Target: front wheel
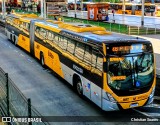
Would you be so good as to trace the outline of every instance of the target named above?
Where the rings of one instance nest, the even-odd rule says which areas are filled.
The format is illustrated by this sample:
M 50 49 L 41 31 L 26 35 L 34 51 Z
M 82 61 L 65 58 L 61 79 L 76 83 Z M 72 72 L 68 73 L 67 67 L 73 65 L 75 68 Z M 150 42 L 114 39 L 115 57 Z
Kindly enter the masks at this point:
M 76 90 L 79 96 L 82 97 L 83 95 L 83 89 L 81 81 L 79 81 L 81 80 L 77 81 L 76 86 Z

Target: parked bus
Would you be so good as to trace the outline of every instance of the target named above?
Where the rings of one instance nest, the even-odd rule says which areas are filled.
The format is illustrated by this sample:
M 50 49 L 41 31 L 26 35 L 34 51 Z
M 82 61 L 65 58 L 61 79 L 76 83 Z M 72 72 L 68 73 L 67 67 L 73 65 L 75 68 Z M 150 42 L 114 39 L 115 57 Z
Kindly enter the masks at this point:
M 110 111 L 138 107 L 148 105 L 153 101 L 153 97 L 155 89 L 156 79 L 154 54 L 152 44 L 148 41 L 144 39 L 139 38 L 130 36 L 107 32 L 105 28 L 90 25 L 86 24 L 57 22 L 52 23 L 41 20 L 34 18 L 29 18 L 23 17 L 19 18 L 19 23 L 12 24 L 11 17 L 14 21 L 15 16 L 9 14 L 6 18 L 6 28 L 5 28 L 8 38 L 12 41 L 14 40 L 9 36 L 15 37 L 14 43 L 27 51 L 37 58 L 43 66 L 47 66 L 55 72 L 61 77 L 74 87 L 77 92 L 79 96 L 85 96 L 92 101 L 101 108 L 106 111 Z
M 131 15 L 132 13 L 132 4 L 130 3 L 125 3 L 125 14 L 127 14 Z M 122 3 L 118 3 L 118 5 L 116 4 L 114 4 L 118 6 L 117 14 L 118 13 L 119 14 L 123 14 L 122 9 L 123 11 L 123 4 Z M 113 7 L 113 4 L 112 5 Z
M 147 16 L 155 16 L 155 4 L 152 4 L 146 3 L 144 7 L 144 15 Z M 135 8 L 131 10 L 135 11 L 133 13 L 136 15 L 142 15 L 142 5 L 141 4 L 137 4 L 132 6 Z
M 139 4 L 126 3 L 125 6 L 125 14 L 134 15 L 142 15 L 142 6 L 143 5 Z M 154 4 L 149 3 L 145 3 L 144 10 L 144 15 L 147 16 L 158 16 L 159 14 L 159 6 Z M 121 3 L 110 3 L 109 6 L 110 4 L 110 9 L 114 9 L 117 14 L 123 14 L 122 12 L 123 8 L 123 4 Z
M 160 4 L 157 4 L 155 10 L 155 16 L 160 17 Z

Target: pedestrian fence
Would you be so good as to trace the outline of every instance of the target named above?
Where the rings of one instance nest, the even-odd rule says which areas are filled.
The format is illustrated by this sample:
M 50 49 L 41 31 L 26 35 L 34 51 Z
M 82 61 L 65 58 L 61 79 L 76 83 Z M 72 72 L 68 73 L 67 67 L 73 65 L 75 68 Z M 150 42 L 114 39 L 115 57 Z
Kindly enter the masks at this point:
M 160 34 L 160 25 L 156 24 L 157 25 L 146 25 L 142 27 L 143 26 L 128 26 L 128 34 L 131 35 L 141 35 L 156 34 Z
M 1 67 L 0 70 L 0 115 L 6 117 L 25 117 L 29 118 L 34 117 L 40 118 L 41 116 L 41 115 L 31 104 L 31 98 L 27 99 L 23 94 L 17 87 L 11 79 L 9 78 L 8 73 L 5 73 Z M 49 123 L 45 122 L 22 123 L 13 122 L 13 124 L 11 121 L 11 125 L 49 125 Z

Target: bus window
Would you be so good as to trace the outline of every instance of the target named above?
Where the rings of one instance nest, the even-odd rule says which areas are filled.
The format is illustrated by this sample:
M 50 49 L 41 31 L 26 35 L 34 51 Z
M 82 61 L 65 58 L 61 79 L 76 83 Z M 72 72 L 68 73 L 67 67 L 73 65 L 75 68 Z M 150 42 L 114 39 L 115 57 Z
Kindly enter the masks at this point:
M 19 24 L 18 19 L 14 18 L 13 21 L 14 26 L 16 26 L 16 28 Z
M 11 17 L 8 18 L 8 23 L 11 25 L 13 25 L 13 18 Z
M 62 49 L 65 50 L 66 50 L 67 46 L 67 41 L 68 43 L 67 38 L 64 37 L 62 40 L 63 42 Z
M 27 30 L 28 33 L 29 29 L 29 24 L 25 22 L 21 23 L 23 24 L 23 29 L 26 33 Z
M 6 20 L 6 22 L 12 25 L 12 21 L 13 22 L 11 17 L 7 17 Z
M 57 45 L 59 41 L 59 36 L 56 34 L 54 34 L 54 41 Z
M 39 35 L 40 33 L 40 38 L 41 36 L 43 41 L 46 37 L 46 30 L 42 28 L 40 28 Z
M 88 63 L 89 64 L 91 64 L 91 55 L 92 57 L 91 52 L 91 48 L 90 50 L 89 46 L 86 45 L 86 47 L 84 57 L 84 61 Z
M 96 67 L 97 57 L 97 52 L 93 51 L 92 54 L 92 67 Z
M 53 40 L 53 33 L 49 31 L 48 30 L 47 39 L 51 41 Z
M 23 26 L 22 21 L 19 21 L 19 29 L 22 30 L 23 28 Z
M 40 31 L 40 27 L 36 26 L 35 29 L 35 36 L 39 38 L 40 37 L 39 33 Z
M 73 41 L 69 40 L 68 42 L 67 51 L 71 53 L 72 55 L 74 53 L 75 45 L 75 41 Z
M 84 44 L 80 43 L 77 43 L 77 45 L 75 51 L 75 56 L 82 60 L 83 60 L 84 52 L 84 48 L 85 50 L 84 46 L 85 48 Z
M 126 5 L 126 10 L 132 10 L 132 6 L 128 5 Z
M 97 66 L 96 64 L 97 69 L 100 69 L 98 70 L 103 71 L 103 56 L 99 54 L 97 58 Z
M 58 42 L 59 47 L 63 49 L 63 46 L 65 50 L 64 43 L 64 38 L 61 36 L 59 36 L 59 44 Z
M 122 9 L 122 5 L 118 5 L 118 9 Z

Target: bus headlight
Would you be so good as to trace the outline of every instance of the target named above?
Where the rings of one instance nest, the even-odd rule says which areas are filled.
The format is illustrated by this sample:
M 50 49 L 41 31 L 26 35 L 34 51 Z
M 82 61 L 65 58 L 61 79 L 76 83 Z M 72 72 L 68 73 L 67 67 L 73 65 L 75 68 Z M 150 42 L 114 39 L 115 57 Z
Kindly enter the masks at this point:
M 117 102 L 111 94 L 107 93 L 106 93 L 109 101 L 113 102 Z
M 151 94 L 150 94 L 149 98 L 152 98 L 154 96 L 155 88 L 155 86 L 152 90 Z

